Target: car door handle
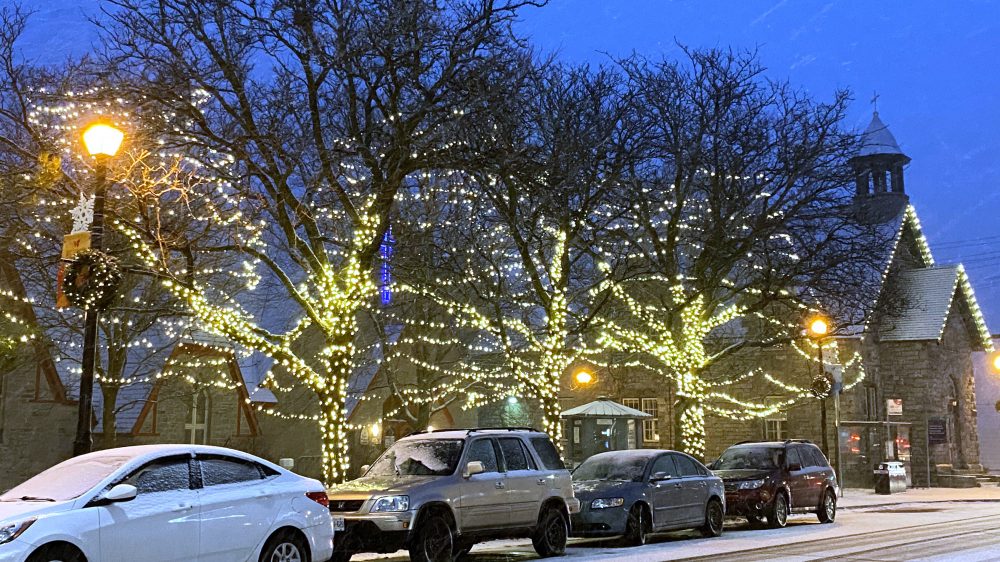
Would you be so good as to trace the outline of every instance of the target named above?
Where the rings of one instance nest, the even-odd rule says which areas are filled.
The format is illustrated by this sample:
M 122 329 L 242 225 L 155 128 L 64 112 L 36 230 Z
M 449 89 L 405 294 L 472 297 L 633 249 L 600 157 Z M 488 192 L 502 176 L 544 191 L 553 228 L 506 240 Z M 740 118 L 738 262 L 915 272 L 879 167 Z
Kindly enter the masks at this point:
M 495 482 L 495 488 L 499 489 L 503 489 L 505 487 L 503 482 L 502 481 L 499 481 Z
M 540 478 L 537 480 L 537 484 L 541 486 L 547 485 L 546 484 L 546 479 L 544 478 Z
M 675 483 L 677 484 L 673 484 L 673 488 L 681 488 L 681 484 L 679 483 Z
M 177 512 L 183 512 L 192 509 L 193 504 L 187 503 L 179 503 L 174 507 L 172 511 Z

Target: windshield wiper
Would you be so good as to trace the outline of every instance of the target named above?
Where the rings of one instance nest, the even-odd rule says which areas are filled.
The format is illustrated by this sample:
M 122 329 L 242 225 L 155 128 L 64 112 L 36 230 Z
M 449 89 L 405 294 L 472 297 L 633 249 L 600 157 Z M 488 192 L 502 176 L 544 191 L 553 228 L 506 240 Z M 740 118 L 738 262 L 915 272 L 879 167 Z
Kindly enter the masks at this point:
M 7 502 L 12 501 L 36 501 L 53 502 L 58 501 L 52 498 L 31 496 L 23 496 L 13 499 L 8 499 L 2 500 Z

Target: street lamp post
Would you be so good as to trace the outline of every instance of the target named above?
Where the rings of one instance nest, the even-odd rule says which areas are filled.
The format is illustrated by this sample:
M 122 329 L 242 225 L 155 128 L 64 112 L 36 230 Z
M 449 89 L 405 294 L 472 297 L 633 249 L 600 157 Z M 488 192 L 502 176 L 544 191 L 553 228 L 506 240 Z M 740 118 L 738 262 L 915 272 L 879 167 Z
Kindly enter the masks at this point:
M 88 127 L 83 134 L 83 140 L 88 153 L 96 159 L 93 221 L 91 227 L 91 248 L 100 251 L 102 247 L 104 223 L 104 210 L 107 185 L 107 161 L 116 154 L 121 145 L 124 136 L 123 132 L 107 124 L 97 123 Z M 85 311 L 85 323 L 81 378 L 80 382 L 78 420 L 76 435 L 74 442 L 74 455 L 80 455 L 91 451 L 93 445 L 91 430 L 94 375 L 97 357 L 99 312 L 95 307 Z
M 824 362 L 823 347 L 823 340 L 828 336 L 830 329 L 829 321 L 825 317 L 817 316 L 808 321 L 807 330 L 816 343 L 820 377 L 825 378 L 826 374 Z M 835 440 L 833 459 L 835 472 L 838 484 L 842 484 L 840 434 L 840 389 L 834 380 L 831 384 L 831 394 L 833 399 Z M 822 446 L 824 451 L 829 457 L 830 451 L 828 436 L 827 413 L 827 405 L 826 396 L 821 401 Z

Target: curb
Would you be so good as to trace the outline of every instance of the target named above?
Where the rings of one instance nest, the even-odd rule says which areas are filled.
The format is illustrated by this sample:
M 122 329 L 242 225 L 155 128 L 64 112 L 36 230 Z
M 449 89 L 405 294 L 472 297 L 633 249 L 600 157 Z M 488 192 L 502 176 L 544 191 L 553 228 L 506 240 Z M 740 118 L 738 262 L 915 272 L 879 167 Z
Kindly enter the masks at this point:
M 918 500 L 910 500 L 899 502 L 846 506 L 838 505 L 838 510 L 849 510 L 873 508 L 934 503 L 1000 503 L 1000 498 L 995 499 L 940 499 Z

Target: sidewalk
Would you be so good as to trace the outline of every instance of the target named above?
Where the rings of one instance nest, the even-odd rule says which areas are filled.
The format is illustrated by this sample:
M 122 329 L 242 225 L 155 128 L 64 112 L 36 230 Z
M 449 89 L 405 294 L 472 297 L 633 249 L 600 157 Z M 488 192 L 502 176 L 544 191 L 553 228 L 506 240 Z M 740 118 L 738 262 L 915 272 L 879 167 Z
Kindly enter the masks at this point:
M 1000 502 L 1000 487 L 988 486 L 989 487 L 959 489 L 955 488 L 914 488 L 902 493 L 885 495 L 877 494 L 871 490 L 865 489 L 847 488 L 838 502 L 838 507 L 842 509 L 851 509 L 910 503 L 926 503 L 958 501 L 962 502 L 983 501 Z

